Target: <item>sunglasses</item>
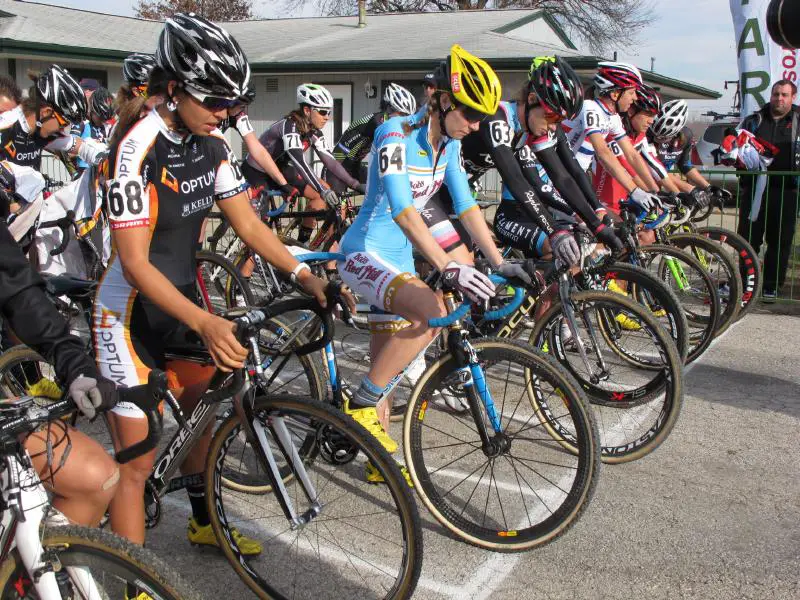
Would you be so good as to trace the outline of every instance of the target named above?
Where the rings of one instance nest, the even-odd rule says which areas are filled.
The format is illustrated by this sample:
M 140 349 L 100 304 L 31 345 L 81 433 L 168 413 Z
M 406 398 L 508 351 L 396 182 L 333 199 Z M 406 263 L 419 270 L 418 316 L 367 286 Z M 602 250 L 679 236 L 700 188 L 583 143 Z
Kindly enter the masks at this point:
M 55 110 L 51 109 L 52 111 L 51 115 L 42 120 L 46 121 L 52 119 L 56 120 L 60 128 L 63 128 L 71 124 L 70 122 Z
M 458 106 L 459 107 L 465 119 L 471 123 L 482 122 L 488 115 L 473 108 L 465 105 Z
M 540 102 L 539 106 L 543 109 L 545 121 L 549 124 L 556 124 L 560 123 L 565 120 L 565 116 L 559 113 L 554 111 L 544 104 Z
M 189 86 L 184 86 L 184 90 L 207 109 L 213 111 L 231 108 L 241 103 L 241 102 L 238 98 L 234 99 L 219 97 L 203 93 L 193 89 Z
M 143 84 L 141 85 L 135 86 L 131 88 L 131 92 L 132 92 L 134 96 L 147 98 L 148 94 L 148 84 Z
M 315 109 L 317 108 L 313 109 L 319 114 L 324 117 L 326 117 L 332 114 L 332 109 Z

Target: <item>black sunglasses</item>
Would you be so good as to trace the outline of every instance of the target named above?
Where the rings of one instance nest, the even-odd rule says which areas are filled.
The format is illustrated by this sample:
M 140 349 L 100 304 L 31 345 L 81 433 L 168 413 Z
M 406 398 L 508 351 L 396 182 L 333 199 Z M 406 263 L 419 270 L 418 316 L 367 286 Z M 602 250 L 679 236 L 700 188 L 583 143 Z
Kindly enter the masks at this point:
M 488 115 L 473 108 L 465 105 L 460 105 L 459 107 L 462 111 L 462 113 L 467 120 L 472 123 L 479 122 L 483 121 Z

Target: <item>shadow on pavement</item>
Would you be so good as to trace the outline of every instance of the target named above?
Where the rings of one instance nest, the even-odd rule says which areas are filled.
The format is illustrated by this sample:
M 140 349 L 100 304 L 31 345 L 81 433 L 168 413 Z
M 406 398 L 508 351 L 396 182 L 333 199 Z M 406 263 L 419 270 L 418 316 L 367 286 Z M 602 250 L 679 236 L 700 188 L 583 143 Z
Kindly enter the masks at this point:
M 689 395 L 705 400 L 722 403 L 730 406 L 753 410 L 779 412 L 800 418 L 800 384 L 775 377 L 716 366 L 703 364 L 697 366 L 686 376 L 685 387 Z M 719 383 L 725 381 L 725 386 Z

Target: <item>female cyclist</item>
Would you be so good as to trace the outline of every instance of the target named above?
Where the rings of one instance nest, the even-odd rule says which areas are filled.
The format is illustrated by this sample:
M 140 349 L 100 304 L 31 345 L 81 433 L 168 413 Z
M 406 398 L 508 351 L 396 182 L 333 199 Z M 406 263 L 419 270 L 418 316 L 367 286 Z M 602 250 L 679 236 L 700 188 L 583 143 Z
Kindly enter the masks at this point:
M 371 369 L 344 410 L 367 428 L 392 453 L 398 446 L 386 433 L 393 380 L 435 336 L 438 331 L 428 328 L 428 318 L 444 315 L 444 308 L 439 297 L 414 275 L 412 247 L 416 247 L 433 266 L 444 274 L 445 280 L 474 301 L 483 302 L 494 295 L 494 288 L 487 278 L 471 266 L 452 260 L 430 232 L 419 212 L 431 196 L 444 185 L 449 189 L 456 213 L 499 271 L 512 276 L 525 276 L 519 265 L 503 263 L 472 197 L 460 153 L 460 140 L 479 127 L 481 121 L 497 110 L 501 89 L 497 76 L 485 62 L 454 44 L 447 61 L 440 66 L 439 84 L 448 83 L 433 94 L 424 111 L 411 117 L 391 119 L 377 128 L 369 164 L 367 195 L 357 218 L 342 238 L 342 252 L 347 256 L 338 266 L 342 279 L 373 307 L 403 318 L 408 322 L 384 322 L 384 335 L 371 336 Z
M 253 212 L 235 160 L 217 127 L 248 88 L 251 70 L 237 42 L 222 28 L 196 15 L 178 14 L 167 20 L 159 37 L 156 66 L 151 72 L 147 93 L 150 98 L 163 98 L 164 102 L 138 120 L 144 97 L 126 107 L 112 140 L 109 178 L 105 189 L 115 251 L 96 294 L 93 334 L 100 371 L 120 385 L 135 385 L 143 381 L 152 367 L 166 368 L 181 404 L 189 413 L 208 383 L 212 370 L 165 362 L 165 347 L 201 338 L 218 368 L 227 371 L 241 366 L 247 351 L 236 341 L 231 323 L 200 308 L 194 301 L 195 262 L 194 253 L 202 222 L 215 201 L 242 240 L 272 264 L 288 274 L 324 305 L 324 283 L 293 257 Z M 119 490 L 109 508 L 113 530 L 138 543 L 144 543 L 144 484 L 152 469 L 155 452 L 122 466 Z M 147 425 L 136 407 L 119 404 L 110 419 L 115 445 L 125 447 L 145 437 Z M 188 487 L 193 514 L 189 522 L 189 540 L 201 544 L 217 544 L 210 528 L 202 486 Z M 185 474 L 203 472 L 209 436 L 193 449 L 181 467 Z M 261 552 L 260 544 L 240 537 L 239 546 L 247 555 Z
M 312 167 L 305 162 L 304 152 L 310 148 L 316 153 L 325 167 L 351 188 L 363 193 L 365 187 L 348 174 L 329 151 L 322 130 L 330 118 L 333 108 L 333 98 L 328 90 L 322 86 L 310 83 L 298 85 L 296 96 L 299 107 L 284 118 L 273 124 L 259 139 L 261 145 L 274 160 L 288 184 L 309 200 L 309 210 L 323 210 L 326 204 L 334 208 L 339 205 L 338 196 L 328 185 L 318 178 Z M 279 182 L 269 175 L 257 159 L 258 154 L 248 154 L 241 170 L 250 185 L 256 187 L 265 185 L 271 189 L 281 189 Z M 316 221 L 314 217 L 308 217 L 303 220 L 297 240 L 304 243 L 310 239 Z
M 30 77 L 35 81 L 27 96 L 18 107 L 0 114 L 0 159 L 40 170 L 42 151 L 67 152 L 78 156 L 88 163 L 96 164 L 105 152 L 105 147 L 90 140 L 83 140 L 70 134 L 72 124 L 82 124 L 87 115 L 87 105 L 83 90 L 67 70 L 57 65 L 51 65 L 43 74 Z

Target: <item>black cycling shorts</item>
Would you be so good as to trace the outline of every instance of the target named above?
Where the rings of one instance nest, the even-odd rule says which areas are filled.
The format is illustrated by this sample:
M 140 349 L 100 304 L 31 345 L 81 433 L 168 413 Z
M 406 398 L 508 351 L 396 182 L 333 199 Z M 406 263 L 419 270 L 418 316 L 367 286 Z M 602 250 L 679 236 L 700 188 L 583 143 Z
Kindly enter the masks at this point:
M 243 161 L 241 167 L 242 174 L 251 187 L 265 186 L 271 190 L 278 190 L 282 187 L 264 172 L 250 165 L 247 161 Z M 289 185 L 291 185 L 297 190 L 299 194 L 303 194 L 304 190 L 307 185 L 305 181 L 293 167 L 288 166 L 280 170 Z
M 498 208 L 494 222 L 494 231 L 501 243 L 522 251 L 527 258 L 540 258 L 542 254 L 542 248 L 547 237 L 546 233 L 521 210 L 516 202 L 503 200 Z

